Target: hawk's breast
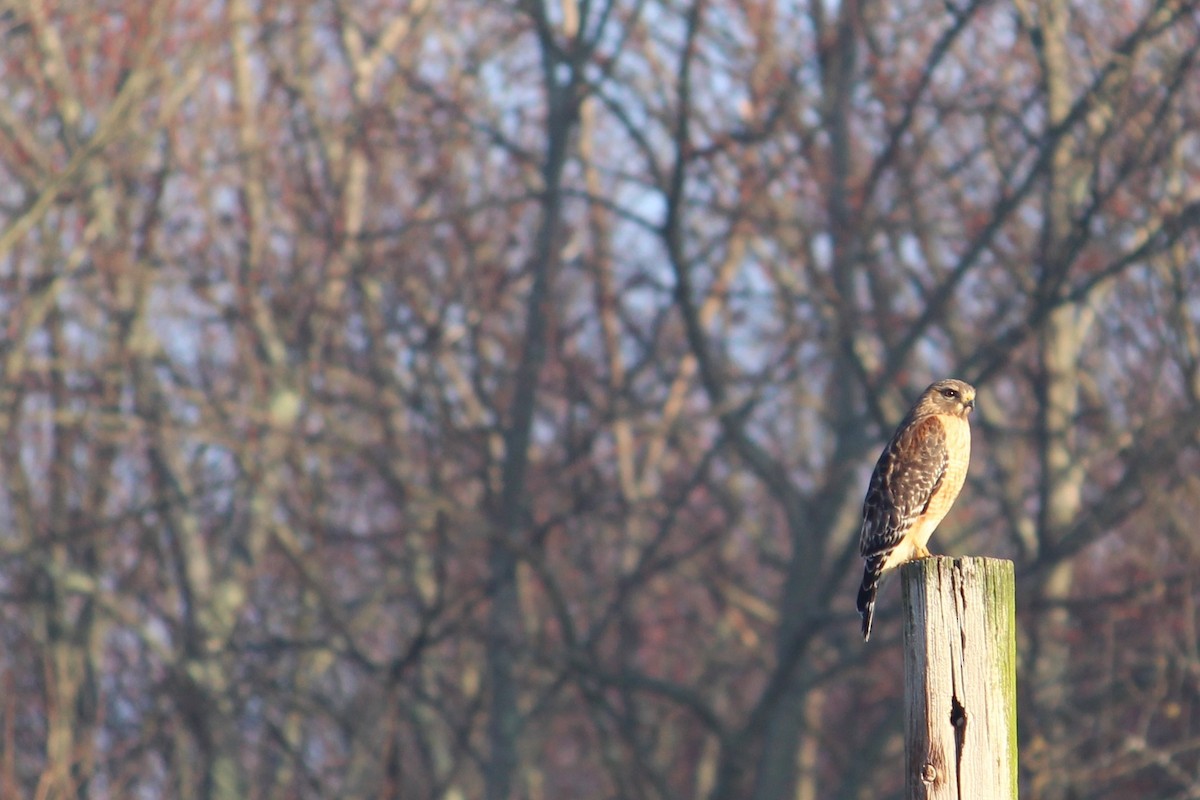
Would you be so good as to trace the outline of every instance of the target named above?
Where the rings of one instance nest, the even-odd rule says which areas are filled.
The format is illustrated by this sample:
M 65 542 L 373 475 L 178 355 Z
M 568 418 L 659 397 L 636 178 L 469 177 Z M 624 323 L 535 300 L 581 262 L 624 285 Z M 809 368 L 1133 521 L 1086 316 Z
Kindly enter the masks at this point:
M 946 514 L 960 492 L 964 483 L 970 457 L 970 426 L 965 418 L 948 415 L 938 415 L 937 419 L 944 429 L 946 438 L 945 444 L 947 453 L 946 470 L 938 489 L 931 499 L 924 516 L 931 522 L 930 531 Z

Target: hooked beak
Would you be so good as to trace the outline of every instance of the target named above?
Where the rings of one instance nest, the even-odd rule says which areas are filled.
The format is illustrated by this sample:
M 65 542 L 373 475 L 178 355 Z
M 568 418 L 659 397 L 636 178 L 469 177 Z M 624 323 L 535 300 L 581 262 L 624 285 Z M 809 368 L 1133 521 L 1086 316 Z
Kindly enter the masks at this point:
M 971 399 L 965 403 L 965 407 L 969 412 L 975 409 L 975 400 Z

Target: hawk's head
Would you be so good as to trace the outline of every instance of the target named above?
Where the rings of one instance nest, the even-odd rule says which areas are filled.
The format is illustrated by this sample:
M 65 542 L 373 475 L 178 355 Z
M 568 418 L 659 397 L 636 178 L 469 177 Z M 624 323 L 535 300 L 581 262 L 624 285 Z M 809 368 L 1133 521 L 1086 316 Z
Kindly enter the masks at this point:
M 965 418 L 975 407 L 976 392 L 974 387 L 964 381 L 953 379 L 946 379 L 931 384 L 921 396 L 918 405 L 926 407 L 930 413 L 947 414 Z

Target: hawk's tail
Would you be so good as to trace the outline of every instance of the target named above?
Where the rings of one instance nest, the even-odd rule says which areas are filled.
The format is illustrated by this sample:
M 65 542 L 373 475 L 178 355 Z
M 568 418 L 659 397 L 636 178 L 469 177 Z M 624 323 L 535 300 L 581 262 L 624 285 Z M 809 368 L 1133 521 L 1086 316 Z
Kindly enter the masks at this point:
M 864 641 L 868 641 L 872 627 L 877 590 L 883 570 L 883 558 L 874 558 L 867 560 L 860 589 L 857 598 L 857 609 L 862 618 L 862 630 Z

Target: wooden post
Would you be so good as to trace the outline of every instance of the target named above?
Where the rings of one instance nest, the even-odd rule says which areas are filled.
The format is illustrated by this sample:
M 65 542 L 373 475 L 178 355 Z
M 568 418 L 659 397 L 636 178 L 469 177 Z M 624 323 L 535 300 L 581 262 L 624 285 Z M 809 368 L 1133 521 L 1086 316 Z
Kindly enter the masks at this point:
M 905 564 L 901 569 L 905 622 L 906 755 L 908 800 L 1013 800 L 1017 799 L 1015 594 L 1013 562 L 999 559 L 933 557 Z

